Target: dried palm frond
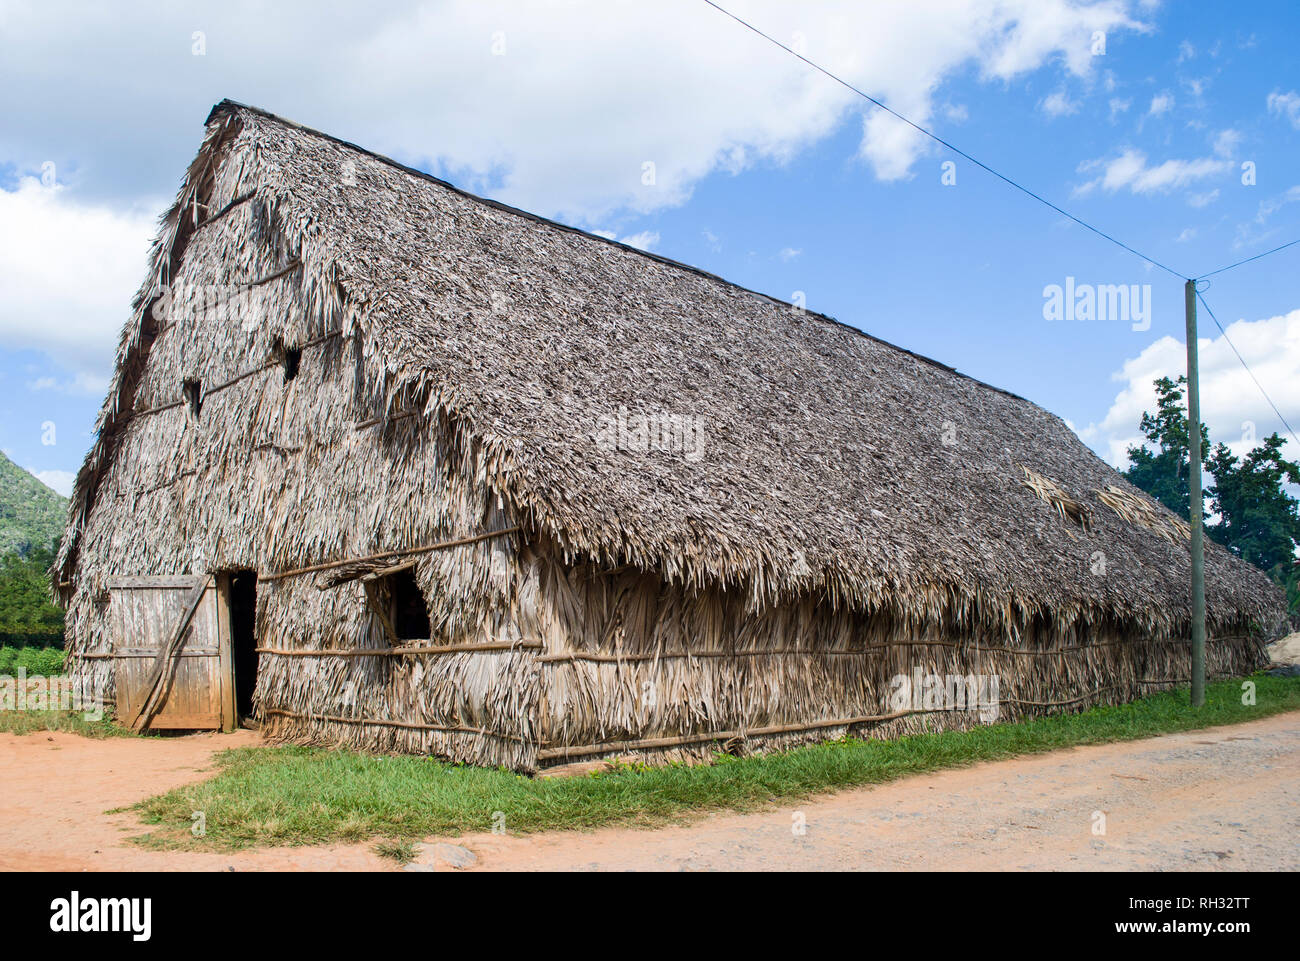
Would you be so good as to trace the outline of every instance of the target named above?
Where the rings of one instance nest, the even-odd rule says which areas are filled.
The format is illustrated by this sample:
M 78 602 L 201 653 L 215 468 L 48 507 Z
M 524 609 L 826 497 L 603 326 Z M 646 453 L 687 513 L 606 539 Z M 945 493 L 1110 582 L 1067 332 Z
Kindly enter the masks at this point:
M 1085 531 L 1091 527 L 1091 512 L 1085 505 L 1073 498 L 1052 480 L 1022 465 L 1020 466 L 1026 477 L 1021 483 L 1034 492 L 1054 509 L 1063 520 L 1070 520 L 1076 523 Z M 1065 532 L 1073 539 L 1074 535 L 1069 531 Z
M 1170 543 L 1175 543 L 1180 536 L 1184 540 L 1190 540 L 1191 534 L 1189 525 L 1181 518 L 1171 512 L 1157 507 L 1153 502 L 1115 485 L 1108 485 L 1103 489 L 1094 490 L 1097 498 L 1126 521 L 1152 531 Z

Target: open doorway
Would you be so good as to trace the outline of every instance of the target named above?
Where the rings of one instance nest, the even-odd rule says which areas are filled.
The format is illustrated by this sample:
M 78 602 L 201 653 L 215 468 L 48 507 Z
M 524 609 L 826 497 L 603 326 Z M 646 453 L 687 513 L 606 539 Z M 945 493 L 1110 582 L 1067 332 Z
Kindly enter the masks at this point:
M 257 676 L 258 658 L 255 625 L 257 576 L 253 570 L 242 570 L 229 573 L 229 591 L 232 669 L 234 683 L 236 715 L 240 726 L 253 726 L 253 697 Z

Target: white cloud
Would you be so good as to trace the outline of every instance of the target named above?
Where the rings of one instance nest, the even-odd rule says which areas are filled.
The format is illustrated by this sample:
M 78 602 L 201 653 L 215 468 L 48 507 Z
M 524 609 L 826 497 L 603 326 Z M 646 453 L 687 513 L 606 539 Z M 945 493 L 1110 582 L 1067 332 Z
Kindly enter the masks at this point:
M 785 247 L 777 254 L 782 261 L 788 262 L 793 260 L 801 255 L 802 251 L 803 250 L 789 247 Z
M 1300 95 L 1294 91 L 1290 91 L 1284 94 L 1278 91 L 1274 91 L 1267 97 L 1267 105 L 1269 113 L 1287 118 L 1294 128 L 1300 129 Z
M 76 475 L 72 472 L 61 470 L 30 471 L 38 480 L 64 497 L 70 497 Z
M 62 367 L 78 372 L 71 386 L 85 393 L 109 366 L 119 333 L 129 313 L 131 298 L 145 274 L 148 246 L 156 227 L 154 217 L 133 213 L 121 213 L 104 206 L 79 204 L 67 187 L 42 185 L 36 178 L 23 178 L 15 190 L 0 189 L 0 296 L 0 341 L 7 347 L 45 350 Z M 33 390 L 61 388 L 53 378 L 43 377 L 30 385 Z
M 1183 85 L 1193 96 L 1195 100 L 1200 101 L 1212 78 L 1208 76 L 1199 78 L 1187 78 L 1182 81 Z
M 455 0 L 435 5 L 359 7 L 339 3 L 258 5 L 236 1 L 196 9 L 147 2 L 116 9 L 85 7 L 72 17 L 41 5 L 12 8 L 0 49 L 0 90 L 32 89 L 31 77 L 49 78 L 32 97 L 1 96 L 7 128 L 32 141 L 22 149 L 59 157 L 61 147 L 102 129 L 100 170 L 114 169 L 122 179 L 157 161 L 160 144 L 198 143 L 194 99 L 225 93 L 410 162 L 430 165 L 467 186 L 545 215 L 591 224 L 618 210 L 646 212 L 683 202 L 700 179 L 717 170 L 734 171 L 760 161 L 781 162 L 835 131 L 846 118 L 861 117 L 859 154 L 884 181 L 905 178 L 929 146 L 920 135 L 697 0 L 653 4 Z M 771 0 L 737 1 L 736 12 L 781 39 L 801 33 L 809 56 L 922 124 L 944 107 L 936 97 L 948 77 L 968 72 L 998 85 L 1040 67 L 1084 77 L 1094 69 L 1091 35 L 1144 31 L 1127 0 L 924 0 L 887 4 L 836 2 L 797 5 Z M 201 28 L 207 32 L 206 56 L 190 56 L 190 33 Z M 655 186 L 640 182 L 645 161 L 656 164 Z M 85 97 L 79 77 L 96 77 L 96 97 Z M 123 130 L 146 132 L 149 151 Z M 258 30 L 246 29 L 255 8 Z
M 1064 90 L 1058 90 L 1049 95 L 1038 104 L 1045 114 L 1053 118 L 1073 114 L 1079 110 L 1079 103 L 1070 100 Z
M 1223 442 L 1238 456 L 1255 445 L 1248 437 L 1252 429 L 1257 441 L 1275 431 L 1287 437 L 1286 430 L 1222 336 L 1199 338 L 1198 357 L 1200 366 L 1202 418 L 1214 443 Z M 1154 379 L 1163 376 L 1175 379 L 1186 372 L 1185 344 L 1167 336 L 1151 344 L 1112 376 L 1123 386 L 1103 420 L 1076 432 L 1113 466 L 1127 464 L 1126 449 L 1143 441 L 1139 428 L 1142 412 L 1155 410 Z M 1259 321 L 1240 320 L 1227 326 L 1227 335 L 1290 424 L 1300 423 L 1300 309 Z M 1290 459 L 1300 455 L 1292 440 L 1284 450 Z
M 1158 117 L 1167 113 L 1172 109 L 1174 102 L 1173 96 L 1167 92 L 1163 92 L 1153 97 L 1147 112 L 1147 116 Z
M 447 176 L 465 186 L 548 216 L 591 225 L 615 214 L 643 213 L 683 203 L 702 177 L 763 162 L 782 163 L 855 118 L 862 124 L 857 154 L 881 181 L 907 179 L 930 146 L 923 136 L 695 0 L 659 4 L 453 0 L 436 5 L 366 8 L 340 3 L 257 5 L 248 0 L 193 7 L 144 2 L 119 8 L 84 5 L 72 16 L 43 4 L 0 6 L 5 24 L 0 36 L 0 162 L 37 170 L 46 157 L 79 174 L 73 187 L 46 188 L 27 178 L 0 196 L 0 344 L 46 350 L 63 369 L 103 375 L 143 270 L 161 196 L 140 209 L 107 200 L 170 190 L 200 141 L 202 113 L 215 96 L 229 95 Z M 1093 72 L 1092 33 L 1146 32 L 1126 0 L 924 0 L 880 6 L 847 1 L 798 6 L 771 0 L 737 1 L 736 11 L 781 39 L 801 32 L 811 58 L 921 123 L 964 116 L 941 97 L 946 79 L 972 73 L 994 88 L 1038 68 L 1085 79 Z M 622 240 L 648 249 L 660 238 L 647 230 Z M 206 55 L 191 55 L 191 32 L 206 31 Z M 655 163 L 654 185 L 642 183 L 644 162 Z M 86 96 L 85 77 L 94 77 L 95 97 Z
M 1238 225 L 1234 241 L 1234 248 L 1240 248 L 1260 243 L 1276 235 L 1280 229 L 1276 226 L 1270 226 L 1270 221 L 1278 211 L 1293 203 L 1300 202 L 1300 183 L 1278 194 L 1269 197 L 1259 203 L 1256 214 L 1251 220 Z
M 1131 99 L 1111 98 L 1109 102 L 1110 117 L 1113 121 L 1118 114 L 1129 111 L 1131 104 Z
M 1225 129 L 1219 133 L 1215 140 L 1213 147 L 1214 153 L 1220 157 L 1231 158 L 1242 140 L 1242 134 L 1234 129 Z
M 48 375 L 38 377 L 26 383 L 27 390 L 34 392 L 49 390 L 67 394 L 81 395 L 102 398 L 106 392 L 109 385 L 109 379 L 94 371 L 76 371 L 71 379 L 62 380 Z
M 1188 203 L 1195 208 L 1203 208 L 1216 200 L 1220 193 L 1220 189 L 1216 188 L 1208 192 L 1192 194 L 1188 199 Z
M 1101 169 L 1098 176 L 1075 189 L 1076 194 L 1086 194 L 1098 188 L 1111 193 L 1125 188 L 1136 194 L 1145 194 L 1171 191 L 1205 178 L 1223 174 L 1234 167 L 1231 161 L 1215 157 L 1208 157 L 1189 160 L 1173 159 L 1154 166 L 1149 166 L 1145 154 L 1135 148 L 1126 148 L 1118 157 L 1108 160 L 1093 160 L 1080 165 L 1078 171 L 1086 173 Z
M 657 231 L 643 231 L 638 233 L 621 238 L 621 242 L 629 246 L 635 247 L 642 250 L 649 251 L 655 246 L 659 245 L 660 235 Z
M 606 229 L 591 229 L 590 232 L 610 240 L 616 240 L 621 243 L 648 251 L 660 242 L 660 233 L 653 231 L 643 231 L 633 234 L 620 237 L 615 231 Z
M 1178 242 L 1183 243 L 1194 239 L 1197 234 L 1196 228 L 1192 227 L 1188 227 L 1183 230 L 1176 239 Z

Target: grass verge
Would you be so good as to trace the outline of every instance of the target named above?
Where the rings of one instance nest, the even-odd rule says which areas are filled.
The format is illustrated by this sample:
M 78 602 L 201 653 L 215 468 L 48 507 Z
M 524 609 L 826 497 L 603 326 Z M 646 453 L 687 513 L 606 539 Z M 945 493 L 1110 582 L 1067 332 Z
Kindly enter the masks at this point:
M 138 736 L 128 729 L 121 727 L 106 719 L 88 720 L 84 712 L 76 711 L 46 710 L 0 710 L 0 732 L 22 735 L 60 731 L 95 738 L 126 736 Z
M 587 829 L 610 824 L 657 825 L 717 809 L 747 810 L 841 788 L 884 782 L 919 773 L 1079 745 L 1119 741 L 1257 719 L 1300 707 L 1300 678 L 1277 678 L 1260 674 L 1249 679 L 1256 685 L 1256 705 L 1242 705 L 1243 681 L 1231 680 L 1208 685 L 1206 707 L 1193 712 L 1186 689 L 1161 693 L 1126 705 L 1097 707 L 1082 713 L 986 726 L 966 731 L 921 734 L 890 741 L 850 738 L 760 757 L 736 758 L 720 755 L 714 765 L 623 768 L 581 777 L 536 780 L 509 772 L 449 764 L 428 758 L 372 756 L 349 751 L 299 747 L 231 749 L 216 755 L 217 776 L 138 803 L 133 809 L 159 830 L 136 840 L 151 846 L 228 850 L 254 845 L 294 845 L 385 838 L 395 841 L 491 830 L 496 811 L 508 832 L 524 833 L 546 829 Z M 194 839 L 189 830 L 196 810 L 206 815 L 207 836 Z

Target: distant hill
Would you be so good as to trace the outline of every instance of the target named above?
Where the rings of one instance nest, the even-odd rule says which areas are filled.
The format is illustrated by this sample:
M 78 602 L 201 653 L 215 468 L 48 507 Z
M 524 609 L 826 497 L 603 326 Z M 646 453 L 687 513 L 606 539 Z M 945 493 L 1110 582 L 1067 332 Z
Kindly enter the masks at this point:
M 68 501 L 45 485 L 31 474 L 0 454 L 0 556 L 16 551 L 25 554 L 33 548 L 48 547 L 51 541 L 61 538 L 66 522 Z

